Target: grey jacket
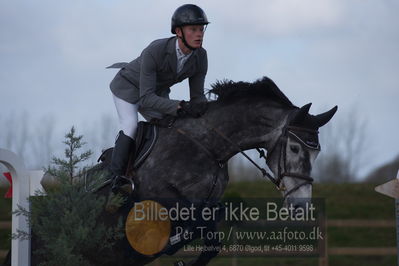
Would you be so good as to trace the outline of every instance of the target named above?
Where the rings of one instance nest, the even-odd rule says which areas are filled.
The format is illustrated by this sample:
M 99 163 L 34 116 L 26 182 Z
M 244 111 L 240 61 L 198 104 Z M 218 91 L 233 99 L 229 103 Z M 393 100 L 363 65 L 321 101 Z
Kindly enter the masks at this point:
M 170 87 L 175 84 L 189 77 L 190 96 L 191 100 L 198 101 L 206 101 L 204 94 L 204 82 L 207 71 L 207 55 L 206 50 L 202 48 L 196 49 L 186 62 L 182 70 L 177 74 L 176 37 L 154 40 L 148 47 L 143 50 L 140 56 L 129 63 L 117 63 L 109 68 L 115 67 L 118 68 L 122 67 L 110 84 L 111 91 L 116 96 L 128 102 L 139 104 L 139 111 L 146 119 L 157 118 L 161 118 L 164 114 L 176 115 L 178 104 L 181 101 L 169 99 Z

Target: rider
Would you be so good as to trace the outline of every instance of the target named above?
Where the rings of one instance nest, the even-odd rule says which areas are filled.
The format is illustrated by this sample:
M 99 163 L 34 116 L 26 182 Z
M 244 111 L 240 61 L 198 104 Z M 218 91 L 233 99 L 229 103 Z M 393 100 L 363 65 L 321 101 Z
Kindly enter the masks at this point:
M 205 13 L 200 7 L 190 4 L 185 4 L 176 9 L 171 20 L 171 31 L 175 36 L 168 38 L 155 40 L 142 51 L 141 55 L 129 63 L 120 63 L 114 64 L 109 68 L 121 68 L 112 81 L 110 85 L 120 124 L 120 130 L 116 140 L 112 155 L 112 159 L 110 169 L 113 176 L 112 191 L 117 192 L 121 186 L 132 182 L 125 175 L 130 153 L 135 149 L 135 136 L 138 118 L 137 112 L 141 113 L 145 119 L 160 119 L 166 115 L 199 117 L 206 111 L 206 99 L 204 95 L 204 82 L 207 71 L 207 52 L 202 46 L 203 38 L 206 27 L 209 23 Z M 190 102 L 169 99 L 170 87 L 186 79 L 187 77 L 189 81 L 190 93 Z

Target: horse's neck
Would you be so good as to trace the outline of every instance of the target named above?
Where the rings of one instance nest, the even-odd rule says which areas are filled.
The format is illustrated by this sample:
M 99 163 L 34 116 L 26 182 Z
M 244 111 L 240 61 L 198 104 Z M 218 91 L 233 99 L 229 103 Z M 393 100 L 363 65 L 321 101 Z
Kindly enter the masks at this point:
M 263 147 L 270 149 L 281 134 L 281 131 L 285 124 L 290 111 L 286 109 L 271 107 L 267 109 L 263 108 L 261 114 L 248 106 L 246 109 L 240 110 L 240 106 L 230 105 L 230 106 L 211 113 L 202 120 L 202 123 L 206 123 L 208 127 L 217 129 L 215 130 L 210 129 L 202 134 L 202 140 L 206 146 L 210 148 L 221 160 L 226 161 L 239 152 L 237 146 L 242 150 L 251 149 L 257 147 Z M 230 141 L 226 140 L 227 137 Z

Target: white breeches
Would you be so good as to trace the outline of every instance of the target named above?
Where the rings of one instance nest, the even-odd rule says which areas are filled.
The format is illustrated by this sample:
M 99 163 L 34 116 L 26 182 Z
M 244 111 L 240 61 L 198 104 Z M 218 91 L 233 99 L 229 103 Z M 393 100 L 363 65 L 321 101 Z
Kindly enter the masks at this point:
M 120 130 L 124 130 L 123 131 L 126 136 L 132 137 L 130 138 L 135 139 L 136 129 L 137 129 L 138 117 L 138 105 L 127 102 L 117 97 L 113 94 L 113 99 L 117 110 L 120 126 Z

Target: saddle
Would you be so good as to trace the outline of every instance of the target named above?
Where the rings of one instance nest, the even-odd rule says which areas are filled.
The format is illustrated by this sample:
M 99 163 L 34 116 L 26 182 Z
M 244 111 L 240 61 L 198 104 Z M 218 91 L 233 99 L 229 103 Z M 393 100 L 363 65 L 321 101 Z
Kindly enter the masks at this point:
M 149 155 L 154 147 L 158 137 L 158 127 L 151 123 L 140 121 L 137 128 L 136 135 L 136 149 L 130 154 L 131 159 L 133 154 L 135 158 L 134 162 L 129 161 L 128 168 L 131 170 L 137 169 L 145 160 Z M 113 148 L 109 148 L 104 150 L 100 156 L 97 161 L 103 163 L 105 168 L 110 165 L 112 157 Z
M 158 127 L 150 123 L 142 121 L 138 123 L 138 126 L 136 134 L 136 147 L 135 154 L 136 154 L 134 163 L 133 164 L 133 168 L 136 169 L 142 164 L 151 152 L 153 148 L 154 147 L 158 137 Z

